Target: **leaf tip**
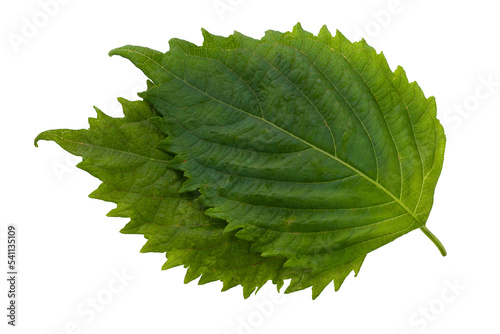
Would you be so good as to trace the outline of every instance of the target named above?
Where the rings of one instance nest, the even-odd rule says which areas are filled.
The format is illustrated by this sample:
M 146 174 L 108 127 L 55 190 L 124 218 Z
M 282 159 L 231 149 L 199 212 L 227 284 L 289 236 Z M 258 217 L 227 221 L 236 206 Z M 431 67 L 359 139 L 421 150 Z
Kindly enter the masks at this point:
M 51 133 L 52 135 L 55 130 L 48 130 L 48 131 L 44 131 L 37 135 L 35 139 L 34 140 L 34 146 L 37 147 L 38 147 L 38 142 L 41 140 L 46 140 L 44 141 L 52 140 L 50 137 Z
M 97 114 L 98 118 L 100 117 L 104 117 L 108 115 L 103 114 L 105 113 L 97 107 L 95 106 L 93 106 L 93 107 Z
M 201 29 L 202 35 L 205 39 L 208 35 L 209 36 L 213 35 L 206 29 L 202 27 Z
M 302 32 L 305 30 L 302 27 L 301 23 L 299 22 L 298 22 L 294 25 L 292 33 L 293 32 Z
M 320 28 L 319 34 L 318 32 L 318 37 L 322 38 L 331 39 L 332 37 L 331 33 L 327 27 L 328 26 L 324 25 Z
M 44 140 L 43 136 L 44 132 L 43 132 L 39 134 L 38 134 L 36 138 L 34 140 L 34 145 L 35 147 L 39 147 L 38 145 L 38 141 L 40 140 Z
M 248 299 L 251 296 L 255 289 L 256 288 L 252 287 L 244 285 L 243 288 L 243 293 L 244 299 Z
M 122 56 L 126 50 L 128 52 L 131 46 L 127 45 L 125 46 L 124 46 L 116 48 L 113 49 L 108 52 L 108 56 L 113 57 L 111 56 L 118 55 Z
M 204 28 L 201 28 L 202 35 L 204 40 L 203 45 L 204 45 L 209 42 L 212 41 L 214 36 L 209 31 Z

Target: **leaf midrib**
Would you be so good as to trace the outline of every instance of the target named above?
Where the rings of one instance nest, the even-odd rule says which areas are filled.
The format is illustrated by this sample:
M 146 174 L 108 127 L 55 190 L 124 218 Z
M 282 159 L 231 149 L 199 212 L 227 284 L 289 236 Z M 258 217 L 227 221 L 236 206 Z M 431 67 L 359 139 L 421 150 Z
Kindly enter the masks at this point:
M 155 162 L 166 164 L 168 163 L 168 160 L 162 160 L 150 157 L 145 156 L 140 154 L 129 151 L 115 149 L 103 146 L 92 144 L 87 143 L 79 141 L 70 140 L 62 136 L 60 136 L 54 133 L 50 133 L 50 135 L 58 138 L 69 143 L 75 144 L 83 146 L 90 147 L 103 150 L 108 151 L 115 153 L 130 155 L 139 158 L 150 161 Z M 70 131 L 74 131 L 72 130 L 68 130 L 64 132 Z M 83 155 L 79 155 L 82 156 L 83 158 Z

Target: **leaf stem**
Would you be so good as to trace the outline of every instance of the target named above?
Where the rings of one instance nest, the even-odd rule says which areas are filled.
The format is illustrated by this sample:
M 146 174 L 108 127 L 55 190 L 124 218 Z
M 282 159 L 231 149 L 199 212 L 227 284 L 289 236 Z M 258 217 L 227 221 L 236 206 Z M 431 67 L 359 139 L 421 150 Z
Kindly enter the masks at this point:
M 429 231 L 425 225 L 421 227 L 420 228 L 425 235 L 436 245 L 440 252 L 441 252 L 442 256 L 446 256 L 447 254 L 447 252 L 443 245 L 434 234 Z

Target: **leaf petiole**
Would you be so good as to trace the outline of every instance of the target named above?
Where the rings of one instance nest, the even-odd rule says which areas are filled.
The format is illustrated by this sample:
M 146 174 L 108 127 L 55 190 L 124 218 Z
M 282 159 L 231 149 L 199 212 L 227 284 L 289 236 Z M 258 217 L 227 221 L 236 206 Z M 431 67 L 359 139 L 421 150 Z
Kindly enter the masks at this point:
M 434 243 L 441 253 L 443 257 L 447 255 L 447 252 L 443 245 L 435 235 L 427 229 L 427 228 L 425 225 L 421 227 L 420 228 L 425 235 Z

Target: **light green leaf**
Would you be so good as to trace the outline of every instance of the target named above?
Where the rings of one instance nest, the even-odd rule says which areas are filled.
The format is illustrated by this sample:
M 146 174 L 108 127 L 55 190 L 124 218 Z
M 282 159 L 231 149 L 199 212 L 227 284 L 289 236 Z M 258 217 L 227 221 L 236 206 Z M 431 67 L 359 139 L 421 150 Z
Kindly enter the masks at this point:
M 178 194 L 184 180 L 183 174 L 166 166 L 173 156 L 155 147 L 166 138 L 152 123 L 161 124 L 162 120 L 147 103 L 141 101 L 131 102 L 120 98 L 125 118 L 111 118 L 97 109 L 97 118 L 89 118 L 89 130 L 52 130 L 41 133 L 35 140 L 52 140 L 72 154 L 84 157 L 78 166 L 104 182 L 90 196 L 94 198 L 116 203 L 118 207 L 109 212 L 108 216 L 132 218 L 120 232 L 128 234 L 143 234 L 147 240 L 141 252 L 166 252 L 168 259 L 162 269 L 166 269 L 180 265 L 188 267 L 185 282 L 189 282 L 201 276 L 199 283 L 202 284 L 218 280 L 223 281 L 223 290 L 242 284 L 245 298 L 271 280 L 281 288 L 284 279 L 293 278 L 288 292 L 314 286 L 313 293 L 327 285 L 335 278 L 337 287 L 355 267 L 340 275 L 334 273 L 326 278 L 311 276 L 311 270 L 294 271 L 282 268 L 285 258 L 265 258 L 250 250 L 250 243 L 235 237 L 235 231 L 223 232 L 227 223 L 203 214 L 206 208 L 194 200 L 200 195 L 196 192 Z
M 47 131 L 39 135 L 36 140 L 52 140 L 71 153 L 83 157 L 83 161 L 77 166 L 103 181 L 97 190 L 92 193 L 90 197 L 116 203 L 117 207 L 107 215 L 114 217 L 130 217 L 131 221 L 120 231 L 124 233 L 143 234 L 148 240 L 141 252 L 167 252 L 168 259 L 163 268 L 165 269 L 180 265 L 189 267 L 186 277 L 186 283 L 200 277 L 200 284 L 220 279 L 224 284 L 224 290 L 240 284 L 244 286 L 244 293 L 246 297 L 269 280 L 274 280 L 280 285 L 278 277 L 284 259 L 263 258 L 257 253 L 249 253 L 249 243 L 234 237 L 234 233 L 228 232 L 224 233 L 225 222 L 204 215 L 201 205 L 193 201 L 199 196 L 196 192 L 178 194 L 183 181 L 182 173 L 167 168 L 167 163 L 172 156 L 154 147 L 166 138 L 148 119 L 157 115 L 146 103 L 121 100 L 124 110 L 125 118 L 111 118 L 97 109 L 98 117 L 89 119 L 90 130 L 55 130 Z
M 444 248 L 425 226 L 432 206 L 435 187 L 442 168 L 445 143 L 444 131 L 437 118 L 434 98 L 426 98 L 417 83 L 409 83 L 401 66 L 392 73 L 383 54 L 378 54 L 363 41 L 351 44 L 339 31 L 334 38 L 324 26 L 317 37 L 296 25 L 291 33 L 268 31 L 263 39 L 256 40 L 237 33 L 225 38 L 203 31 L 204 41 L 202 47 L 177 39 L 170 40 L 170 51 L 164 53 L 141 47 L 127 46 L 113 50 L 110 54 L 128 58 L 153 81 L 153 86 L 141 95 L 164 117 L 159 127 L 168 137 L 159 147 L 176 155 L 169 166 L 183 172 L 187 178 L 181 192 L 199 191 L 208 216 L 228 222 L 225 232 L 236 231 L 236 236 L 251 243 L 251 249 L 265 257 L 287 257 L 286 267 L 312 268 L 314 278 L 346 265 L 351 269 L 368 253 L 415 229 L 421 228 L 445 255 Z

